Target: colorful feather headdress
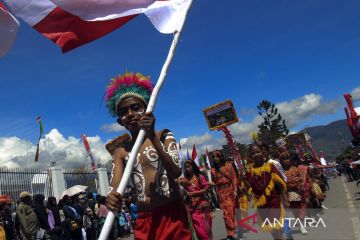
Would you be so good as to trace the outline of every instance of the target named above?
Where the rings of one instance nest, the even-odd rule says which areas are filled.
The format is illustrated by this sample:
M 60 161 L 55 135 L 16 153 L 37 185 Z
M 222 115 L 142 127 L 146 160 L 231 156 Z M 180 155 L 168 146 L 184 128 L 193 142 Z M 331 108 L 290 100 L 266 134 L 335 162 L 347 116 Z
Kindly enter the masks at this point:
M 135 73 L 127 72 L 124 74 L 116 77 L 112 79 L 110 83 L 107 87 L 105 97 L 107 107 L 111 115 L 115 117 L 118 116 L 117 107 L 121 100 L 127 97 L 135 97 L 141 99 L 146 105 L 149 101 L 153 88 L 153 86 L 149 77 L 145 76 L 140 73 Z

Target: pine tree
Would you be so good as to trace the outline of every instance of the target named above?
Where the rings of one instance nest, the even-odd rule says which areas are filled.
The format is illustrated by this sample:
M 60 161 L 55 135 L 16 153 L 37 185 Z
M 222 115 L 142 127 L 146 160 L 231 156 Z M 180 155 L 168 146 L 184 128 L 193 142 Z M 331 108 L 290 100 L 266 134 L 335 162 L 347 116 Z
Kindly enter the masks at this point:
M 259 130 L 259 139 L 263 142 L 269 145 L 275 146 L 275 140 L 289 133 L 289 131 L 284 120 L 281 115 L 278 111 L 274 104 L 267 100 L 262 100 L 257 107 L 259 115 L 263 118 L 263 122 L 259 125 L 258 124 Z

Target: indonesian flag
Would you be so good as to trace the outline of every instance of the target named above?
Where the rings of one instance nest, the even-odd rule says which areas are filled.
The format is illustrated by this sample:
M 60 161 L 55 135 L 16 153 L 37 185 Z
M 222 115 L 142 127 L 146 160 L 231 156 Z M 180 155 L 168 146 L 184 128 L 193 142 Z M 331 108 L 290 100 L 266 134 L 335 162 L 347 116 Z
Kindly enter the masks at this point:
M 15 39 L 19 27 L 19 23 L 17 19 L 7 11 L 4 5 L 0 3 L 0 58 L 4 56 L 11 48 Z
M 192 153 L 192 158 L 191 158 L 194 162 L 195 160 L 196 165 L 199 166 L 199 159 L 198 158 L 196 148 L 194 143 Z
M 88 0 L 4 0 L 16 16 L 21 18 L 40 33 L 54 42 L 65 52 L 97 39 L 107 34 L 120 27 L 135 17 L 139 14 L 144 13 L 151 21 L 158 30 L 163 33 L 172 33 L 178 30 L 186 16 L 186 13 L 191 3 L 191 0 L 169 0 L 165 1 L 143 0 L 102 0 L 100 1 Z

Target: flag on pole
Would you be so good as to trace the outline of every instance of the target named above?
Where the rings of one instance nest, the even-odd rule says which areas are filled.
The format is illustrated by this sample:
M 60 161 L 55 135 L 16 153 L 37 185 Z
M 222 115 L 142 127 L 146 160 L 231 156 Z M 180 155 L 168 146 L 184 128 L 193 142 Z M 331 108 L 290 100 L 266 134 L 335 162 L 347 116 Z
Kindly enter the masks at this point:
M 8 0 L 4 0 L 16 16 L 21 18 L 27 23 L 40 33 L 51 40 L 61 48 L 63 52 L 66 52 L 97 39 L 105 35 L 122 26 L 139 14 L 144 13 L 151 21 L 158 30 L 163 33 L 172 33 L 178 30 L 182 21 L 185 17 L 187 10 L 191 4 L 191 0 L 167 0 L 163 1 L 145 0 L 140 0 L 136 1 L 130 0 L 104 0 L 100 1 L 86 0 Z
M 191 160 L 192 159 L 197 165 L 198 167 L 199 165 L 199 159 L 198 158 L 196 148 L 194 143 L 193 147 Z
M 187 150 L 187 160 L 191 160 L 191 157 L 190 157 L 188 149 Z
M 39 137 L 38 139 L 37 148 L 35 156 L 35 161 L 36 163 L 39 159 L 39 146 L 40 140 L 42 136 L 43 132 L 43 126 L 42 121 L 40 116 L 39 116 L 36 118 L 36 122 L 39 123 L 40 131 Z
M 90 158 L 90 162 L 91 168 L 93 171 L 96 170 L 96 166 L 94 158 L 91 151 L 90 146 L 85 134 L 82 134 L 82 139 L 87 153 L 89 158 Z
M 209 153 L 207 147 L 206 148 L 206 164 L 209 170 L 210 168 L 211 170 L 210 158 L 209 157 Z
M 0 3 L 0 58 L 4 56 L 10 50 L 12 46 L 18 31 L 19 25 L 19 21 L 11 14 L 10 14 L 2 3 Z
M 211 166 L 210 162 L 209 153 L 206 145 L 206 152 L 205 156 L 206 154 L 206 158 L 207 172 L 206 170 L 207 174 L 208 180 L 210 182 L 212 182 L 211 173 Z

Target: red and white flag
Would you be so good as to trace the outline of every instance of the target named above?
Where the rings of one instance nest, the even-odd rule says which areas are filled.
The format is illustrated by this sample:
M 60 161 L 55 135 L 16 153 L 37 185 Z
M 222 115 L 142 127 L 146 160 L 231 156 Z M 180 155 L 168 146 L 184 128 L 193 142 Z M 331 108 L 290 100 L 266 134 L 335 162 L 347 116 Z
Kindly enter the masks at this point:
M 16 37 L 18 31 L 19 25 L 19 21 L 12 15 L 8 12 L 4 5 L 0 3 L 0 58 L 4 56 L 11 48 Z
M 145 0 L 105 0 L 99 1 L 85 0 L 4 0 L 15 15 L 21 18 L 31 26 L 62 48 L 63 53 L 97 39 L 107 34 L 120 27 L 135 17 L 139 14 L 144 13 L 151 21 L 158 30 L 163 33 L 172 33 L 178 30 L 186 16 L 186 13 L 191 3 L 191 0 L 167 0 L 163 1 Z
M 196 165 L 199 166 L 199 159 L 198 158 L 196 148 L 194 143 L 192 153 L 192 160 L 195 161 Z

